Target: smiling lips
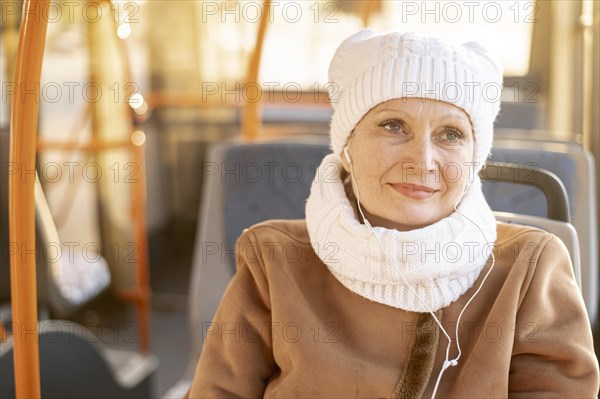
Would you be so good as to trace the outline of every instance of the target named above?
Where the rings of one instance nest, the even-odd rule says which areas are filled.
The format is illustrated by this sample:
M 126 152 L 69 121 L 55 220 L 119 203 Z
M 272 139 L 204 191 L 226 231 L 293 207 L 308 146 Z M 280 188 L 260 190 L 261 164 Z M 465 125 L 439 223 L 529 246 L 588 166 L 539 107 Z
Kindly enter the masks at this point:
M 394 184 L 390 184 L 395 190 L 408 197 L 414 199 L 422 200 L 430 198 L 439 190 L 434 189 L 424 186 L 417 185 L 408 183 L 398 183 Z

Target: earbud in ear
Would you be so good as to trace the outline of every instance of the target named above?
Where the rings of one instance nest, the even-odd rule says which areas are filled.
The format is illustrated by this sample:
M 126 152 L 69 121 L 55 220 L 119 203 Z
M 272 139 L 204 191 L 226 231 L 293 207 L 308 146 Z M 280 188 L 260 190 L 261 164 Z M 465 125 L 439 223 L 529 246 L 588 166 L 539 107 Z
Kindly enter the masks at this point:
M 348 151 L 348 147 L 346 146 L 345 146 L 343 151 L 346 159 L 349 164 L 352 165 L 352 162 Z

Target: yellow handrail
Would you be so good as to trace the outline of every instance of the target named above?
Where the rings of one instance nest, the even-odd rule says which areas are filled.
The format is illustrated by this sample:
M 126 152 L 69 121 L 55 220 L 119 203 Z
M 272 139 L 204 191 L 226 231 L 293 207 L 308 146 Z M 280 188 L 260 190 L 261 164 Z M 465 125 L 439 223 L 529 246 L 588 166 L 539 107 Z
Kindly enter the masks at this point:
M 47 8 L 51 0 L 25 0 L 21 23 L 15 75 L 15 81 L 19 90 L 13 95 L 12 104 L 10 144 L 10 162 L 22 172 L 9 175 L 9 231 L 10 241 L 19 249 L 10 253 L 12 315 L 15 328 L 14 335 L 14 362 L 16 398 L 40 398 L 39 351 L 37 336 L 37 296 L 35 250 L 35 219 L 34 196 L 36 145 L 41 67 L 43 58 L 47 25 L 47 18 L 42 18 L 34 11 Z M 34 97 L 30 95 L 32 88 L 36 88 Z
M 370 18 L 372 14 L 374 9 L 378 6 L 378 1 L 374 0 L 365 0 L 367 1 L 361 3 L 357 3 L 357 5 L 360 4 L 363 10 L 359 10 L 363 27 L 369 27 L 370 23 Z
M 583 41 L 582 46 L 582 64 L 583 68 L 582 75 L 583 86 L 582 113 L 582 123 L 583 145 L 584 149 L 590 151 L 591 147 L 593 112 L 593 62 L 593 47 L 594 37 L 593 33 L 594 19 L 594 5 L 592 0 L 583 0 L 581 3 L 582 6 L 580 18 L 580 23 L 582 30 Z
M 264 0 L 263 5 L 263 12 L 260 19 L 255 47 L 250 57 L 246 82 L 258 85 L 259 69 L 265 35 L 267 26 L 269 19 L 269 15 L 271 0 Z M 250 140 L 255 139 L 258 134 L 261 124 L 260 105 L 259 101 L 251 101 L 246 104 L 242 122 L 242 134 L 244 138 Z

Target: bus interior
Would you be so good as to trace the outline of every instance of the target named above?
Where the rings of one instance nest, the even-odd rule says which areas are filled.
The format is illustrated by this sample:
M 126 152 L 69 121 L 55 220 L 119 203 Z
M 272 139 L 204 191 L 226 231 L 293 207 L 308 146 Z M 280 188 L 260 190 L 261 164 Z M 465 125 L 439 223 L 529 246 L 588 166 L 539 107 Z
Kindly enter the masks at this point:
M 499 220 L 536 226 L 558 235 L 569 250 L 594 334 L 596 353 L 600 354 L 599 270 L 600 44 L 600 2 L 593 0 L 420 1 L 354 0 L 211 1 L 207 0 L 0 0 L 2 22 L 0 44 L 2 104 L 0 111 L 1 211 L 0 304 L 0 397 L 5 398 L 55 397 L 182 398 L 187 390 L 215 309 L 235 268 L 236 239 L 246 227 L 270 218 L 301 218 L 316 166 L 329 150 L 329 125 L 332 113 L 328 92 L 336 89 L 327 80 L 327 68 L 334 50 L 345 37 L 365 26 L 381 31 L 397 29 L 442 36 L 453 42 L 478 40 L 496 53 L 505 67 L 501 111 L 495 125 L 494 146 L 484 181 L 484 194 Z

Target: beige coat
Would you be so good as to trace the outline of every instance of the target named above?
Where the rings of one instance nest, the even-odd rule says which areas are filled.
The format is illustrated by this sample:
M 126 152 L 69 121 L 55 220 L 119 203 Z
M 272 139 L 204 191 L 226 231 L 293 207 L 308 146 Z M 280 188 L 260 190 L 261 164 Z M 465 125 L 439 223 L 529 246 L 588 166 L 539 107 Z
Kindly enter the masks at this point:
M 247 229 L 238 241 L 238 271 L 228 287 L 212 324 L 205 326 L 206 339 L 190 392 L 189 398 L 237 397 L 252 398 L 409 398 L 430 396 L 444 358 L 447 341 L 429 314 L 413 313 L 370 301 L 350 291 L 338 282 L 312 249 L 304 221 L 269 221 Z M 446 370 L 437 397 L 474 398 L 533 397 L 590 398 L 597 396 L 599 385 L 598 363 L 594 353 L 591 331 L 581 295 L 575 281 L 566 248 L 555 236 L 536 229 L 499 223 L 495 253 L 496 265 L 480 293 L 465 312 L 460 325 L 461 358 L 458 365 Z M 438 312 L 444 325 L 454 340 L 456 318 L 491 265 L 489 261 L 475 285 L 455 302 Z M 323 256 L 335 257 L 336 246 L 323 244 L 320 248 Z M 452 358 L 458 351 L 454 344 L 451 350 Z

